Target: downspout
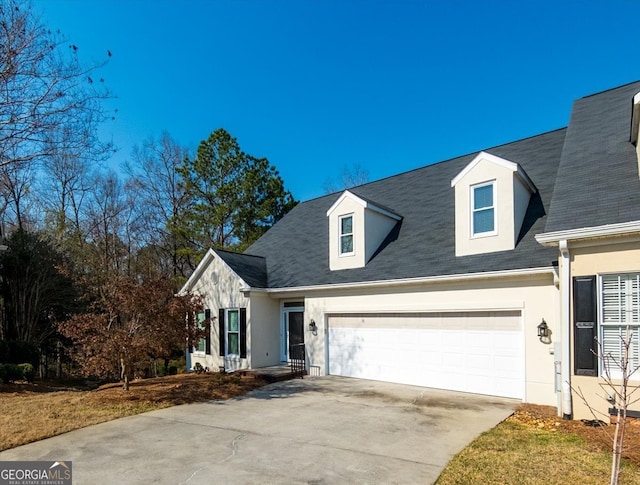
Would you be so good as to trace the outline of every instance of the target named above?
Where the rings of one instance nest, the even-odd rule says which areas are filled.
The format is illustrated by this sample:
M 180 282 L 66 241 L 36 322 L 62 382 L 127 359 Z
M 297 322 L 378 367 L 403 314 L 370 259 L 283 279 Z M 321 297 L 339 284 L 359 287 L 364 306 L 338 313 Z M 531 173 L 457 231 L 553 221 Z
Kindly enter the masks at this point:
M 561 356 L 562 401 L 562 411 L 564 419 L 572 419 L 571 375 L 570 319 L 571 274 L 570 273 L 570 257 L 568 244 L 567 240 L 559 240 L 559 247 L 562 265 L 561 294 L 561 337 L 562 341 Z

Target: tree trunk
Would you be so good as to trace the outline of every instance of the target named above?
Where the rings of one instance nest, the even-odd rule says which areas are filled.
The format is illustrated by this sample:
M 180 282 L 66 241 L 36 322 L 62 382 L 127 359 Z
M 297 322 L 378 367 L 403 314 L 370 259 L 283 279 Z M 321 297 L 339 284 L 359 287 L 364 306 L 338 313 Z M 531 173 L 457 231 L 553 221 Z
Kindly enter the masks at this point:
M 59 379 L 62 377 L 62 344 L 60 340 L 58 339 L 56 346 L 56 378 Z
M 129 391 L 129 383 L 128 368 L 123 357 L 120 359 L 121 369 L 121 378 L 123 381 L 123 390 L 128 391 Z

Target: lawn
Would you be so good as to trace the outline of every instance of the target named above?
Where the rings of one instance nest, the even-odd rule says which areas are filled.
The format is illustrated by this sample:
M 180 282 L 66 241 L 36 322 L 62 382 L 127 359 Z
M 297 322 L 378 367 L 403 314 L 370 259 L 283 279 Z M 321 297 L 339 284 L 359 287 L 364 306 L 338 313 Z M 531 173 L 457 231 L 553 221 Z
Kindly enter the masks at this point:
M 610 442 L 601 429 L 588 426 L 579 421 L 565 421 L 557 418 L 552 407 L 522 405 L 510 418 L 476 439 L 451 461 L 438 480 L 438 485 L 461 484 L 565 484 L 570 483 L 593 484 L 608 483 L 610 470 Z M 188 374 L 135 381 L 128 392 L 122 390 L 120 384 L 108 384 L 93 390 L 66 388 L 43 383 L 8 385 L 0 385 L 0 451 L 86 426 L 147 411 L 185 403 L 237 397 L 267 383 L 253 377 L 211 373 L 202 375 Z M 629 428 L 621 484 L 640 484 L 640 424 L 634 423 Z M 606 426 L 611 433 L 613 426 Z
M 574 484 L 609 484 L 611 462 L 611 442 L 608 435 L 613 434 L 613 426 L 590 426 L 579 420 L 567 421 L 558 418 L 553 407 L 522 404 L 512 416 L 491 430 L 481 435 L 450 462 L 436 483 L 440 485 L 463 484 Z M 640 484 L 640 425 L 634 421 L 628 428 L 625 456 L 620 480 L 621 484 Z

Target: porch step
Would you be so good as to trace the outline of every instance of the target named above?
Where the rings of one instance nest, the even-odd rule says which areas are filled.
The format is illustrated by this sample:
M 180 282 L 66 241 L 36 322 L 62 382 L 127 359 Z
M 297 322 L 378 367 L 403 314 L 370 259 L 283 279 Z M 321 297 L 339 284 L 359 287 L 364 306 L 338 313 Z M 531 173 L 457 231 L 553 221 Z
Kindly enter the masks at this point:
M 252 376 L 257 379 L 263 379 L 270 383 L 283 381 L 298 378 L 302 378 L 308 373 L 305 371 L 292 372 L 290 368 L 278 367 L 280 368 L 248 369 L 243 369 L 232 372 L 234 374 L 242 376 Z

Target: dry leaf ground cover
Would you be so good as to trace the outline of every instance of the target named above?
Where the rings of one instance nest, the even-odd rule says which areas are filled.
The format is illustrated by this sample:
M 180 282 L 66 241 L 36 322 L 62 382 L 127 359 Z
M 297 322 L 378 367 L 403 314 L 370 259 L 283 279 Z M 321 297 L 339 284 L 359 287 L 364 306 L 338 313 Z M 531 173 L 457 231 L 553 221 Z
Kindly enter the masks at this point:
M 215 373 L 201 375 L 185 374 L 135 381 L 131 385 L 130 391 L 123 391 L 120 384 L 108 384 L 93 390 L 81 390 L 44 383 L 0 385 L 0 451 L 76 429 L 122 417 L 180 404 L 236 397 L 267 383 L 260 379 Z

